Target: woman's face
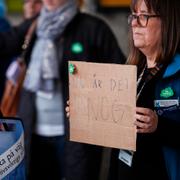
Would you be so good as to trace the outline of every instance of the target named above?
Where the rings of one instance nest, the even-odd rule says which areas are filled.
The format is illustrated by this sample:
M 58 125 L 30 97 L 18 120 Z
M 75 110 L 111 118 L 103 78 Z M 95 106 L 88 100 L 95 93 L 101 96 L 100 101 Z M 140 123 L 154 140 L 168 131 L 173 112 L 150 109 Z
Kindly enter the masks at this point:
M 24 16 L 26 19 L 31 18 L 37 15 L 40 11 L 42 7 L 42 4 L 41 0 L 26 0 L 23 6 L 24 12 Z
M 68 0 L 42 0 L 44 5 L 45 5 L 46 8 L 50 11 L 56 10 L 57 9 L 67 1 Z
M 161 21 L 159 17 L 152 17 L 148 19 L 147 22 L 146 26 L 142 26 L 138 24 L 138 22 L 136 18 L 132 20 L 131 24 L 132 28 L 133 38 L 135 48 L 136 47 L 141 51 L 147 56 L 150 56 L 157 53 L 156 51 L 161 44 Z M 148 12 L 147 6 L 143 0 L 139 0 L 138 5 L 137 3 L 137 8 L 136 12 L 134 12 L 131 14 L 138 15 L 142 14 L 145 15 L 155 15 L 155 13 L 153 12 Z

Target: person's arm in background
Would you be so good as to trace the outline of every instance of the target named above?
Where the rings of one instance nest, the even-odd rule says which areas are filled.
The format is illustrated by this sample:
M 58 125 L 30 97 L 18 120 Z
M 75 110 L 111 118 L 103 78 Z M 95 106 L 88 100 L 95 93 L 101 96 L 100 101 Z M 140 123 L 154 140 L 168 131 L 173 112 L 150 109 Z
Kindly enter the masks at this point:
M 20 24 L 19 26 L 13 27 L 8 31 L 6 32 L 1 32 L 0 35 L 0 56 L 3 57 L 13 57 L 20 54 L 21 50 L 22 47 L 21 47 L 24 41 L 25 36 L 33 20 L 31 19 L 29 20 L 27 20 Z

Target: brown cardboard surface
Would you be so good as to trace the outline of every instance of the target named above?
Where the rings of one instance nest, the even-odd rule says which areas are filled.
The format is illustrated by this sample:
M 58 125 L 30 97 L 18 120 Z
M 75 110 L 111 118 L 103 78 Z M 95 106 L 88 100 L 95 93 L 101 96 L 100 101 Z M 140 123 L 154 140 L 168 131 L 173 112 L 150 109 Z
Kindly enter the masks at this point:
M 129 65 L 109 64 L 95 63 L 91 63 L 75 61 L 70 61 L 69 63 L 73 64 L 76 70 L 74 74 L 69 74 L 69 84 L 70 106 L 70 140 L 80 142 L 104 146 L 131 150 L 136 151 L 136 128 L 134 124 L 135 119 L 134 119 L 136 103 L 136 67 Z

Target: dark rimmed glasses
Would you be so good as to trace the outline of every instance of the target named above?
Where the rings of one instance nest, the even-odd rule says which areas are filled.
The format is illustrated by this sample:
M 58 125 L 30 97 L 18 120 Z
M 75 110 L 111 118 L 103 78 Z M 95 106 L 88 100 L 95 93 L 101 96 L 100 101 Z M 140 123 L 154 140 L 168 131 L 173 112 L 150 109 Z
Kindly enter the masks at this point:
M 134 14 L 130 14 L 128 17 L 128 24 L 131 25 L 133 20 L 137 19 L 137 21 L 138 25 L 142 27 L 146 27 L 148 23 L 148 21 L 151 17 L 152 18 L 160 17 L 160 15 L 154 15 L 140 14 L 138 15 Z

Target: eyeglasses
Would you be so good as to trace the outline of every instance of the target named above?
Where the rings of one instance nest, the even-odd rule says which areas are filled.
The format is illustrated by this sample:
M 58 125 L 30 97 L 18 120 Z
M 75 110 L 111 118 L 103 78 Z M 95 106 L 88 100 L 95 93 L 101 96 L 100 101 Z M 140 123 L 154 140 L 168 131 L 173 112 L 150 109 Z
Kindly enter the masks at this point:
M 137 19 L 137 21 L 138 25 L 142 27 L 146 27 L 148 23 L 149 18 L 153 18 L 160 17 L 160 15 L 154 15 L 140 14 L 138 15 L 134 14 L 130 14 L 128 17 L 128 24 L 131 25 L 133 20 L 136 19 Z

